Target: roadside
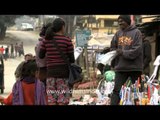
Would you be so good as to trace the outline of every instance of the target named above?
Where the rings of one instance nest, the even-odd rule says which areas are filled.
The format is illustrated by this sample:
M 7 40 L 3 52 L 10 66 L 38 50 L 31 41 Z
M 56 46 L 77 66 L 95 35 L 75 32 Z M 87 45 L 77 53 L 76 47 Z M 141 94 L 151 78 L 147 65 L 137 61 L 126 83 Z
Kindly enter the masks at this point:
M 35 32 L 31 31 L 7 31 L 6 36 L 4 40 L 0 40 L 0 48 L 3 44 L 5 46 L 9 45 L 9 53 L 10 51 L 10 44 L 11 44 L 15 45 L 15 43 L 19 43 L 23 42 L 24 44 L 24 48 L 25 54 L 28 53 L 32 53 L 33 55 L 35 54 L 34 49 L 35 46 L 37 42 L 38 36 L 39 35 Z M 15 58 L 11 58 L 7 59 L 7 61 L 4 60 L 4 88 L 5 86 L 4 93 L 0 96 L 7 97 L 9 95 L 12 90 L 13 85 L 15 82 L 15 78 L 14 73 L 18 65 L 24 60 L 24 56 L 20 56 L 19 58 L 19 56 Z
M 0 45 L 4 44 L 7 45 L 13 44 L 17 42 L 20 42 L 20 40 L 18 39 L 10 33 L 7 32 L 6 34 L 6 38 L 5 36 L 4 40 L 0 40 Z

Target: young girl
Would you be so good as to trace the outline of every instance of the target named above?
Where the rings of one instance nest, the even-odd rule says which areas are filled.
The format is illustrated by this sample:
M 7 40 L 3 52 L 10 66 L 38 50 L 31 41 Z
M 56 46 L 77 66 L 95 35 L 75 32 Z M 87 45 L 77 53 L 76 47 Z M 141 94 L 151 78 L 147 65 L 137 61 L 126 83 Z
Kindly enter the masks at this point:
M 13 87 L 12 92 L 7 98 L 4 98 L 0 96 L 0 102 L 6 105 L 46 105 L 46 96 L 44 84 L 40 81 L 36 79 L 37 67 L 35 60 L 29 60 L 25 63 L 24 64 L 22 70 L 22 79 L 16 82 Z

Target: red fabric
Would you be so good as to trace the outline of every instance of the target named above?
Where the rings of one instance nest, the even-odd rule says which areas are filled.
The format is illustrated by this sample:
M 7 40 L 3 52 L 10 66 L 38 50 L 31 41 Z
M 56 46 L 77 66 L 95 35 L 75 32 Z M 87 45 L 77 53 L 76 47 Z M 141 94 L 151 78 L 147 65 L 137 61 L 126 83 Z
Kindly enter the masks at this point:
M 35 91 L 35 84 L 33 83 L 34 84 L 29 84 L 22 82 L 22 86 L 24 98 L 24 104 L 27 105 L 34 105 L 34 99 L 35 95 L 34 97 Z M 13 99 L 12 92 L 5 100 L 4 98 L 4 102 L 3 100 L 4 104 L 8 105 L 12 105 L 12 97 Z
M 29 84 L 22 82 L 22 86 L 24 98 L 24 104 L 27 105 L 34 105 L 35 99 L 35 84 L 33 83 L 34 84 Z
M 3 103 L 6 105 L 12 105 L 12 97 L 13 99 L 12 92 L 8 97 L 4 99 Z
M 0 48 L 0 53 L 4 54 L 2 53 L 4 53 L 4 48 Z

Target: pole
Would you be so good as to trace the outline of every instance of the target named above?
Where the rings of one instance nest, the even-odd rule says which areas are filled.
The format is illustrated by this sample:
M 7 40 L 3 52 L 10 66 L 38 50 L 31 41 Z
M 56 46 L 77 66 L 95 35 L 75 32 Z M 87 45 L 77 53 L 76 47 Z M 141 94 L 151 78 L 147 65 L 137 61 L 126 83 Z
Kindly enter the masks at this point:
M 88 56 L 87 45 L 84 46 L 85 56 L 85 60 L 86 68 L 87 78 L 90 78 L 89 69 Z

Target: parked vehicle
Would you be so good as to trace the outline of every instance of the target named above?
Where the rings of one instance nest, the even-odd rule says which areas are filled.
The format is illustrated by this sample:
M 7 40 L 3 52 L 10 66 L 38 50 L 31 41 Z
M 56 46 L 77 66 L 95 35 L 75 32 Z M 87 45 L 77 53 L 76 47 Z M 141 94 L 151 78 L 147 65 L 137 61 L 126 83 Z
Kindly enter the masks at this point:
M 33 31 L 34 29 L 32 24 L 28 23 L 22 23 L 20 29 L 24 31 Z

